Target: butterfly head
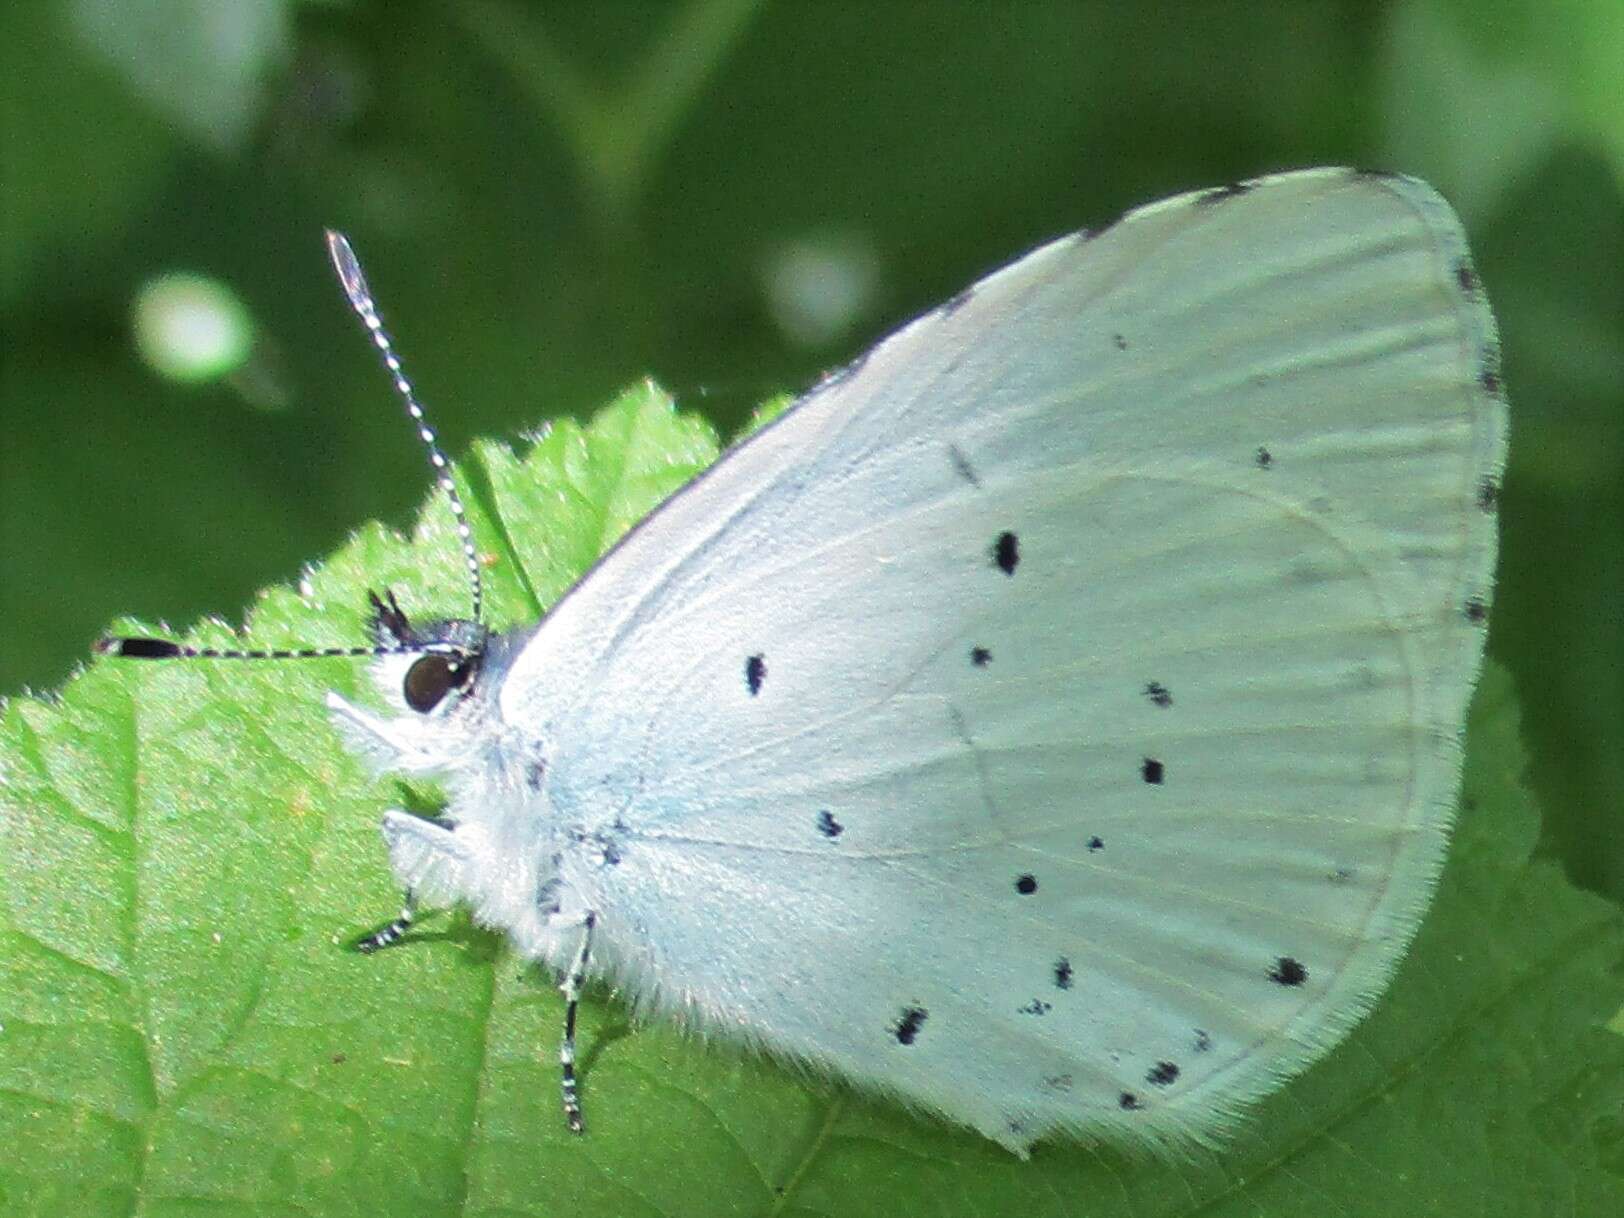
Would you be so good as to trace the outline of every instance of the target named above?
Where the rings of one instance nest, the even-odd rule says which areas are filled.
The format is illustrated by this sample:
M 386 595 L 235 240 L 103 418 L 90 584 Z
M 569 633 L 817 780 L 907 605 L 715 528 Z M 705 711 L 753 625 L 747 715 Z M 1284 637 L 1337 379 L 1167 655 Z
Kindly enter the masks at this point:
M 202 648 L 162 639 L 142 637 L 110 637 L 97 643 L 97 653 L 138 659 L 269 660 L 345 657 L 373 657 L 373 677 L 394 717 L 382 720 L 355 706 L 335 692 L 328 695 L 328 707 L 361 751 L 394 768 L 430 770 L 453 763 L 466 732 L 482 717 L 473 710 L 482 704 L 478 677 L 487 660 L 492 637 L 481 621 L 483 589 L 473 532 L 444 453 L 387 334 L 354 250 L 343 235 L 329 230 L 326 240 L 331 261 L 351 308 L 364 325 L 426 453 L 454 519 L 469 586 L 470 618 L 438 620 L 413 626 L 393 593 L 370 593 L 369 645 L 238 649 Z
M 367 628 L 378 653 L 373 669 L 374 681 L 393 710 L 429 719 L 442 719 L 453 715 L 459 706 L 474 695 L 490 632 L 479 622 L 463 619 L 433 620 L 414 627 L 391 590 L 381 596 L 370 592 L 371 612 Z
M 381 595 L 370 593 L 371 611 L 367 626 L 373 644 L 365 650 L 373 659 L 371 674 L 384 709 L 380 714 L 367 710 L 332 690 L 326 697 L 327 708 L 353 750 L 371 761 L 380 770 L 429 772 L 456 768 L 485 719 L 490 700 L 481 678 L 492 637 L 485 625 L 464 618 L 412 623 L 392 591 Z

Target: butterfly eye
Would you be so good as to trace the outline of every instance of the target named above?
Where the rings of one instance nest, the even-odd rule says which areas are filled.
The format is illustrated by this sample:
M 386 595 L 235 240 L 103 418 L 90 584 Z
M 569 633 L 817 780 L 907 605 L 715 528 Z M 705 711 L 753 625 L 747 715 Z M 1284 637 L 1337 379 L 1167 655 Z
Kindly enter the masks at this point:
M 403 695 L 409 708 L 425 714 L 434 709 L 452 689 L 464 685 L 473 668 L 470 664 L 445 655 L 429 654 L 417 659 L 408 670 L 403 685 Z

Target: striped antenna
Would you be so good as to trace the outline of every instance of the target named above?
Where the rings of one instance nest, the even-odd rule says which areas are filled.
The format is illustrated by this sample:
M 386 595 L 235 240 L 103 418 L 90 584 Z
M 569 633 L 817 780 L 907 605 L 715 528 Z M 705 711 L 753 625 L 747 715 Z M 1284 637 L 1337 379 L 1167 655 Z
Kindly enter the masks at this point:
M 194 647 L 163 639 L 130 636 L 101 638 L 93 647 L 97 654 L 148 660 L 189 659 L 265 660 L 376 657 L 395 654 L 438 654 L 476 662 L 483 652 L 486 630 L 480 623 L 483 599 L 481 574 L 464 506 L 450 474 L 449 464 L 396 355 L 351 244 L 343 234 L 329 229 L 325 233 L 330 258 L 350 305 L 369 332 L 429 456 L 438 484 L 448 499 L 456 523 L 470 585 L 473 617 L 467 622 L 439 623 L 440 634 L 433 638 L 414 633 L 391 592 L 386 603 L 371 593 L 376 629 L 394 635 L 395 642 L 358 646 L 251 649 Z M 469 670 L 460 665 L 448 671 L 454 674 Z
M 461 656 L 463 649 L 454 645 L 411 642 L 389 645 L 280 649 L 197 648 L 166 640 L 143 637 L 111 637 L 99 640 L 93 647 L 94 653 L 134 659 L 200 659 L 273 660 L 345 657 L 349 658 L 372 657 L 394 654 L 413 654 L 436 652 Z
M 427 423 L 425 413 L 395 353 L 392 341 L 384 328 L 368 285 L 353 248 L 347 238 L 336 230 L 328 229 L 325 234 L 330 258 L 351 306 L 368 331 L 426 450 L 438 484 L 446 496 L 455 519 L 470 584 L 472 604 L 471 620 L 477 623 L 481 620 L 483 592 L 479 563 L 464 507 L 451 475 L 448 461 L 438 446 L 436 434 Z
M 448 656 L 463 661 L 483 654 L 486 629 L 477 623 L 436 623 L 434 633 L 428 636 L 412 628 L 392 591 L 381 598 L 376 592 L 369 592 L 374 636 L 391 635 L 395 641 L 361 645 L 254 649 L 198 647 L 146 636 L 118 636 L 103 638 L 93 645 L 94 653 L 128 659 L 161 660 L 279 660 L 329 658 L 374 658 L 387 655 L 432 654 Z

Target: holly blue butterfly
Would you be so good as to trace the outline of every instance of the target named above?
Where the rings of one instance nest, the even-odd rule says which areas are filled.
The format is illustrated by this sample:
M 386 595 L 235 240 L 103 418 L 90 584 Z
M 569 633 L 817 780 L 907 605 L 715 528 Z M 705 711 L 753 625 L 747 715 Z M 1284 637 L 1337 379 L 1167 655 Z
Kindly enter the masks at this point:
M 540 622 L 493 634 L 481 621 L 477 558 L 447 465 L 402 373 L 348 242 L 329 238 L 342 282 L 394 375 L 458 518 L 475 604 L 469 619 L 414 623 L 393 594 L 373 597 L 374 647 L 273 652 L 200 651 L 152 639 L 111 639 L 102 649 L 140 658 L 374 654 L 383 714 L 330 695 L 333 717 L 355 748 L 386 771 L 442 778 L 451 798 L 441 818 L 387 811 L 382 828 L 408 908 L 360 945 L 371 951 L 399 940 L 417 904 L 458 904 L 564 975 L 563 1105 L 572 1129 L 583 1125 L 574 1067 L 575 1002 L 587 977 L 608 979 L 640 1009 L 747 1042 L 971 1127 L 1020 1155 L 1051 1132 L 1171 1146 L 1213 1140 L 1248 1106 L 1335 1045 L 1377 998 L 1426 908 L 1458 796 L 1461 724 L 1482 656 L 1507 422 L 1493 321 L 1453 212 L 1429 186 L 1410 178 L 1320 168 L 1175 197 L 1042 247 L 904 327 L 733 450 L 629 533 Z

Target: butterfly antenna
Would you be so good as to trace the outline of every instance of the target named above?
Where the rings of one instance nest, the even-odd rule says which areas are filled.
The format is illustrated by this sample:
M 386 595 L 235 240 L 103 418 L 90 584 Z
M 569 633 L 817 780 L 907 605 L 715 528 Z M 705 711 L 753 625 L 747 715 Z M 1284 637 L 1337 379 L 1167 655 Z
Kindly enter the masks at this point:
M 109 637 L 97 641 L 92 648 L 98 654 L 137 659 L 271 660 L 376 657 L 392 654 L 415 654 L 433 651 L 460 656 L 463 649 L 448 645 L 430 645 L 419 642 L 405 642 L 395 645 L 312 647 L 285 649 L 263 649 L 199 648 L 151 637 Z
M 385 329 L 356 254 L 347 237 L 330 228 L 325 234 L 330 258 L 350 305 L 367 329 L 425 448 L 439 486 L 446 496 L 455 520 L 470 584 L 472 606 L 471 621 L 480 622 L 482 613 L 483 589 L 479 563 L 464 506 L 450 473 L 449 462 L 438 445 L 436 434 L 427 422 L 425 412 L 403 370 L 390 337 Z
M 438 483 L 447 498 L 455 518 L 471 589 L 472 622 L 477 628 L 482 614 L 483 590 L 480 570 L 464 505 L 450 475 L 449 464 L 394 351 L 350 241 L 333 229 L 325 232 L 330 258 L 351 306 L 367 328 L 426 449 Z M 159 638 L 128 636 L 103 638 L 93 645 L 95 653 L 135 659 L 278 660 L 292 659 L 377 657 L 392 654 L 442 653 L 453 656 L 477 655 L 480 649 L 477 630 L 465 638 L 429 639 L 410 637 L 408 623 L 391 593 L 387 607 L 373 594 L 373 604 L 379 622 L 392 607 L 396 643 L 355 646 L 254 649 L 194 647 Z

